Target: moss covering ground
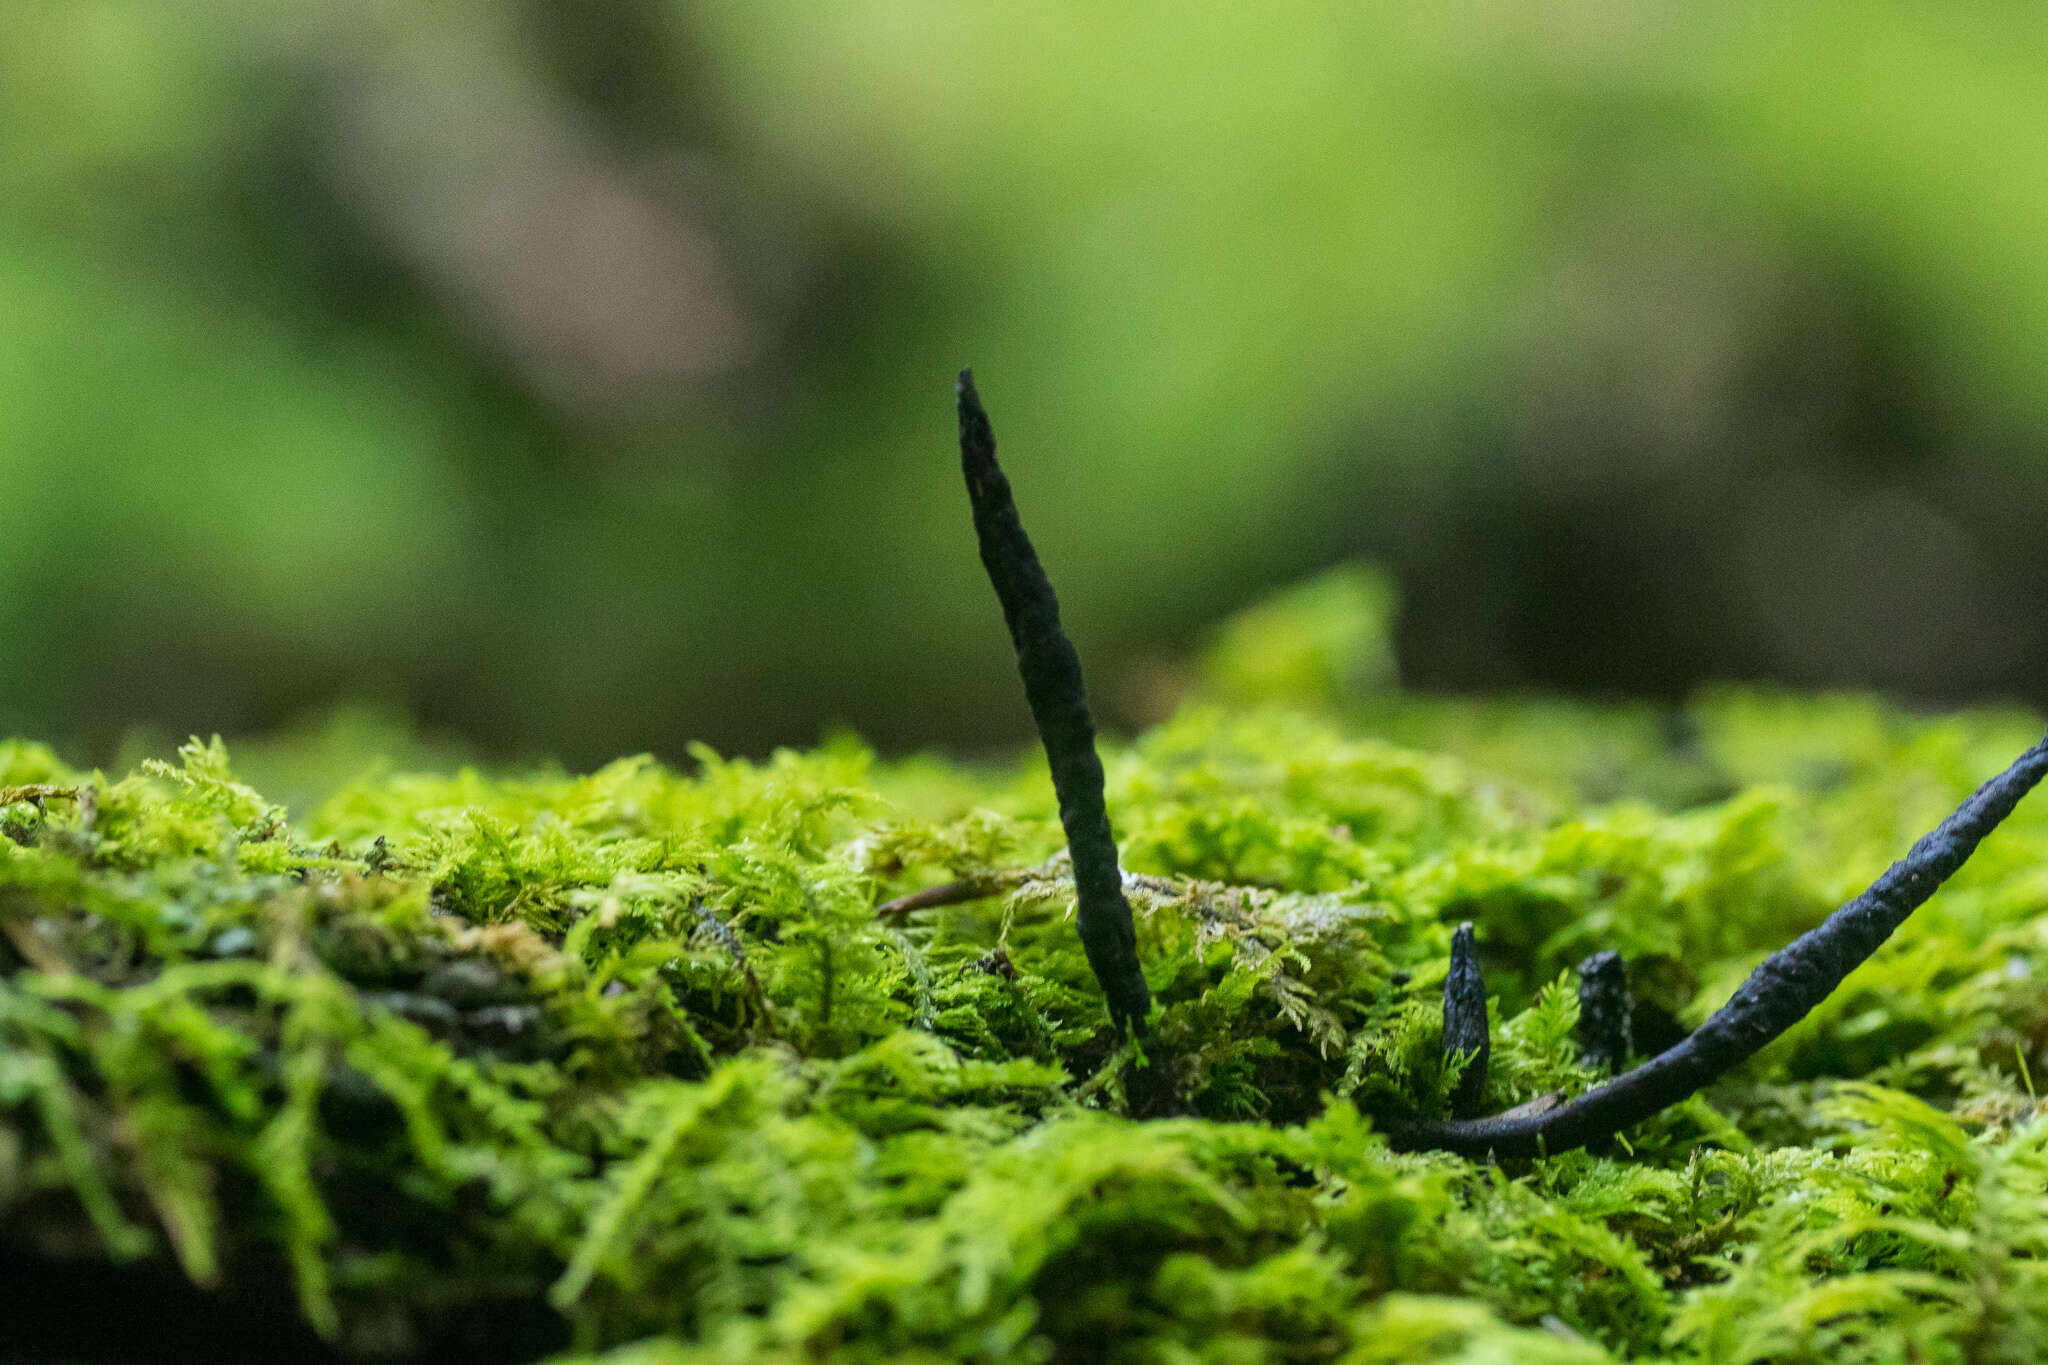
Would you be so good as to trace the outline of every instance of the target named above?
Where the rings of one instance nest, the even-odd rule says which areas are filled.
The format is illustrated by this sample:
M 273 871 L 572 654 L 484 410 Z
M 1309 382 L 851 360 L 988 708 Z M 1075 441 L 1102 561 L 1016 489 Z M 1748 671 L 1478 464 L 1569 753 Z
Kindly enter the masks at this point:
M 1387 692 L 1377 590 L 1341 575 L 1235 622 L 1198 672 L 1199 701 L 1105 759 L 1157 1012 L 1144 1056 L 1117 1046 L 1074 934 L 1043 762 L 988 772 L 932 759 L 880 762 L 850 739 L 752 764 L 699 753 L 688 772 L 630 758 L 588 775 L 370 772 L 293 818 L 236 779 L 217 740 L 120 778 L 69 771 L 35 743 L 0 743 L 0 1153 L 0 1247 L 33 1263 L 168 1263 L 199 1287 L 282 1277 L 306 1322 L 348 1353 L 428 1350 L 481 1311 L 540 1322 L 530 1344 L 624 1364 L 725 1359 L 2024 1361 L 2048 1328 L 2048 1134 L 2031 1077 L 2048 1072 L 2048 800 L 2032 799 L 1845 989 L 1754 1062 L 1605 1151 L 1499 1166 L 1387 1153 L 1369 1115 L 1444 1105 L 1439 996 L 1451 927 L 1476 921 L 1495 1011 L 1489 1109 L 1589 1082 L 1577 1059 L 1571 963 L 1610 946 L 1630 963 L 1639 1047 L 1660 1047 L 1719 1003 L 1761 955 L 1817 922 L 2040 733 L 2037 718 L 2007 711 L 1920 718 L 1871 700 L 1719 690 L 1680 710 L 1414 699 Z M 884 899 L 954 879 L 987 883 L 983 900 L 878 918 Z

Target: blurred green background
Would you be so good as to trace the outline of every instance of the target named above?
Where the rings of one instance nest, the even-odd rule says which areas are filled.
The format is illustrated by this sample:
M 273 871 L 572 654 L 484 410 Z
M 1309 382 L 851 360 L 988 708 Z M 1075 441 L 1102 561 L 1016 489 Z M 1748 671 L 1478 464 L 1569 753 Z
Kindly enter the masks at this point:
M 1401 677 L 1413 687 L 1675 696 L 1709 677 L 1880 687 L 1910 698 L 2048 697 L 2048 12 L 2033 3 L 1425 4 L 690 3 L 328 0 L 10 0 L 0 18 L 0 725 L 101 757 L 138 723 L 170 733 L 267 730 L 349 702 L 500 755 L 552 754 L 574 765 L 697 739 L 748 752 L 851 724 L 886 747 L 1007 744 L 1028 725 L 953 463 L 952 372 L 971 362 L 1104 710 L 1126 727 L 1157 715 L 1206 622 L 1335 562 L 1376 560 L 1399 587 Z

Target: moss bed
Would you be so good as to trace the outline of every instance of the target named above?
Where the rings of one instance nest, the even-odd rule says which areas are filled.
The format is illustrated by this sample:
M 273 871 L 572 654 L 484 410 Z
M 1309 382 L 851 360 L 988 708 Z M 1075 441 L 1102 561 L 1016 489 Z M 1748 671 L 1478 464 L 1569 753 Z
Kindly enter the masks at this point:
M 1386 1151 L 1371 1115 L 1444 1109 L 1440 991 L 1452 926 L 1476 922 L 1494 1010 L 1488 1109 L 1583 1086 L 1570 965 L 1607 947 L 1629 963 L 1638 1048 L 1661 1048 L 1719 1004 L 1762 955 L 1823 918 L 2040 733 L 2016 710 L 1920 717 L 1873 700 L 1720 689 L 1678 708 L 1416 699 L 1369 686 L 1383 650 L 1358 580 L 1333 580 L 1226 629 L 1172 718 L 1104 757 L 1156 1010 L 1144 1052 L 1118 1045 L 1077 943 L 1042 760 L 984 769 L 928 758 L 883 762 L 849 739 L 751 764 L 699 752 L 684 770 L 635 757 L 590 774 L 371 771 L 291 815 L 237 779 L 218 740 L 123 776 L 70 771 L 36 743 L 0 744 L 0 1268 L 15 1288 L 0 1343 L 128 1359 L 196 1344 L 218 1354 L 670 1360 L 2032 1360 L 2048 1322 L 2048 1132 L 2032 1078 L 2048 1068 L 2048 800 L 2033 798 L 1845 988 L 1753 1063 L 1605 1150 L 1500 1165 Z M 878 916 L 889 899 L 946 881 L 978 886 L 981 899 Z

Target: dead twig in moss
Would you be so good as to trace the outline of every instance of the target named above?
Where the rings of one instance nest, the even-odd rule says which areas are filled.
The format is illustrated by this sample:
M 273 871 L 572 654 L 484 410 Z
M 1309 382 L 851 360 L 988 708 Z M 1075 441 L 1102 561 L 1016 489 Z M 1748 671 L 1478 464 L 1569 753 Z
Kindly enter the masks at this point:
M 0 788 L 0 806 L 24 802 L 32 802 L 40 805 L 43 801 L 55 799 L 76 800 L 79 795 L 79 788 L 47 784 L 25 784 Z
M 1515 1111 L 1483 1118 L 1449 1120 L 1383 1119 L 1380 1125 L 1395 1148 L 1445 1150 L 1471 1157 L 1548 1155 L 1608 1139 L 1699 1090 L 1776 1039 L 1827 997 L 1968 859 L 1978 845 L 2048 773 L 2048 738 L 1989 781 L 1858 896 L 1835 911 L 1823 923 L 1766 959 L 1722 1008 L 1687 1038 L 1641 1065 L 1569 1101 L 1534 1113 Z
M 994 872 L 986 876 L 944 883 L 892 899 L 875 906 L 877 918 L 899 921 L 915 911 L 955 906 L 1014 892 L 1036 883 L 1073 883 L 1073 878 L 1060 859 L 1051 863 Z M 1127 900 L 1133 891 L 1165 899 L 1191 894 L 1200 895 L 1204 884 L 1187 885 L 1170 878 L 1121 872 L 1121 883 Z M 1228 889 L 1214 885 L 1213 891 Z
M 972 879 L 941 884 L 886 901 L 876 907 L 875 915 L 884 920 L 900 920 L 915 911 L 969 903 L 1013 890 L 1029 878 L 1029 870 L 1019 870 L 984 879 Z
M 1078 929 L 1085 953 L 1118 1027 L 1142 1028 L 1151 1000 L 1136 951 L 1132 914 L 1122 888 L 1116 848 L 1104 797 L 1104 777 L 1077 653 L 1061 628 L 1056 597 L 1022 525 L 1007 480 L 997 462 L 992 428 L 973 385 L 971 371 L 962 370 L 957 387 L 960 451 L 981 558 L 998 597 L 1017 655 L 1028 701 L 1046 752 L 1073 863 L 1078 905 Z

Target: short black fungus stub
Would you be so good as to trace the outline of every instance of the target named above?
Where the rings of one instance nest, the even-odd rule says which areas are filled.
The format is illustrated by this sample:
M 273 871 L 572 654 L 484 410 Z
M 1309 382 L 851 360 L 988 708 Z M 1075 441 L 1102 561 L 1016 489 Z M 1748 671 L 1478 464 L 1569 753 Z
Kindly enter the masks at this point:
M 1609 949 L 1587 957 L 1578 967 L 1579 1038 L 1583 1060 L 1595 1070 L 1610 1076 L 1620 1073 L 1632 1049 L 1631 1026 L 1632 1007 L 1624 963 L 1619 953 Z
M 1454 930 L 1443 998 L 1443 1048 L 1447 1064 L 1454 1064 L 1461 1055 L 1466 1061 L 1450 1096 L 1453 1117 L 1468 1118 L 1479 1114 L 1490 1057 L 1490 1040 L 1485 983 L 1477 957 L 1473 925 L 1468 920 Z

